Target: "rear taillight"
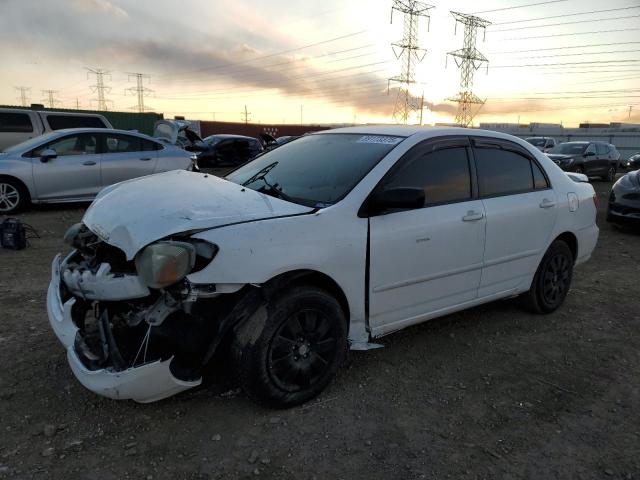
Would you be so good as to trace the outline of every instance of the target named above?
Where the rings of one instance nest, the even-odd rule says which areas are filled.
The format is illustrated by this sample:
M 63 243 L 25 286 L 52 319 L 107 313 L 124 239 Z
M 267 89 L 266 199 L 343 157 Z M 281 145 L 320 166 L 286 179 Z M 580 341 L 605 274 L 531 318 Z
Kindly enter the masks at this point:
M 593 197 L 593 201 L 596 209 L 597 210 L 599 206 L 599 199 L 598 195 L 594 193 Z

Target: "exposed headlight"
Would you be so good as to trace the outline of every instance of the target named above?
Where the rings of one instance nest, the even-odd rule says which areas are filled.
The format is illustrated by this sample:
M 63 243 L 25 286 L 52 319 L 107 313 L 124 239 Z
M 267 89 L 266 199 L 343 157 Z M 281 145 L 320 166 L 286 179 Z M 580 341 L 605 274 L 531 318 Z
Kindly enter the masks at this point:
M 194 267 L 196 260 L 196 249 L 191 243 L 172 241 L 164 241 L 150 245 L 140 252 L 135 259 L 136 268 L 139 276 L 146 285 L 152 288 L 160 289 L 174 284 L 190 273 Z

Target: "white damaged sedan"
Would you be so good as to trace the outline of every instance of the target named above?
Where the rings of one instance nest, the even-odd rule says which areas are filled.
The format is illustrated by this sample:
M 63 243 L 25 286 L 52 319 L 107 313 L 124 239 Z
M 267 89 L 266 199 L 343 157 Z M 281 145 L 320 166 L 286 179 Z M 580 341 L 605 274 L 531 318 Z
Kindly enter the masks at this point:
M 376 338 L 405 327 L 486 302 L 520 295 L 528 309 L 549 314 L 561 305 L 569 290 L 574 266 L 589 259 L 598 237 L 594 191 L 590 184 L 572 181 L 546 156 L 521 139 L 494 132 L 456 128 L 362 127 L 326 131 L 304 136 L 263 155 L 224 178 L 180 170 L 129 181 L 102 190 L 80 223 L 71 227 L 64 238 L 73 251 L 54 260 L 47 304 L 50 324 L 65 348 L 72 371 L 84 386 L 103 396 L 149 403 L 201 384 L 204 368 L 214 359 L 236 370 L 239 383 L 251 398 L 270 407 L 287 407 L 307 401 L 323 390 L 334 376 L 348 349 L 372 349 Z

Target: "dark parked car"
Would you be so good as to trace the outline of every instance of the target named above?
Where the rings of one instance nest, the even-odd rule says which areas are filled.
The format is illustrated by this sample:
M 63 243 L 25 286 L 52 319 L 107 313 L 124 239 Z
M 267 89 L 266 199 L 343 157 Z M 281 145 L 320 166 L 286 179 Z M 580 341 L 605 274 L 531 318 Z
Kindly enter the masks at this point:
M 607 143 L 601 142 L 575 141 L 562 143 L 551 149 L 547 155 L 559 166 L 565 171 L 581 173 L 591 177 L 600 177 L 605 180 L 610 181 L 614 180 L 618 165 L 620 155 L 617 151 L 614 146 Z
M 609 222 L 621 225 L 640 227 L 640 170 L 635 170 L 624 175 L 613 185 L 608 202 L 607 216 L 606 218 Z
M 547 152 L 551 149 L 556 146 L 556 139 L 549 137 L 531 137 L 524 140 L 533 145 L 537 148 L 543 152 Z
M 640 152 L 638 152 L 630 156 L 630 158 L 623 162 L 623 166 L 628 170 L 635 170 L 640 169 Z
M 220 166 L 234 166 L 243 164 L 250 160 L 263 151 L 263 147 L 261 143 L 258 139 L 246 136 L 227 134 L 215 134 L 207 137 L 203 140 L 206 148 L 197 154 L 197 163 L 200 168 L 208 168 Z

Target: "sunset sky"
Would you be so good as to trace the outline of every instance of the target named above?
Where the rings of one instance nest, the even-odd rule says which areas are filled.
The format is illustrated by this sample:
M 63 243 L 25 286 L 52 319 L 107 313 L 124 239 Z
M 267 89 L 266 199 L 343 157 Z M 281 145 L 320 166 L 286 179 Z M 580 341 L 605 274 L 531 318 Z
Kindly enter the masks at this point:
M 147 105 L 166 116 L 183 115 L 191 119 L 238 121 L 246 104 L 252 121 L 264 123 L 300 123 L 310 123 L 390 122 L 396 96 L 387 94 L 387 78 L 400 74 L 400 67 L 389 44 L 402 38 L 402 16 L 394 13 L 394 24 L 390 24 L 391 0 L 264 1 L 70 0 L 0 0 L 0 54 L 3 62 L 0 78 L 0 104 L 17 104 L 16 86 L 30 87 L 29 101 L 40 104 L 44 89 L 58 90 L 59 106 L 89 108 L 96 106 L 85 67 L 109 69 L 110 109 L 125 110 L 136 104 L 135 96 L 125 96 L 125 89 L 135 84 L 128 80 L 128 71 L 149 74 Z M 418 66 L 414 94 L 426 96 L 425 123 L 453 121 L 457 106 L 445 100 L 459 91 L 459 71 L 450 57 L 445 69 L 446 52 L 463 47 L 462 27 L 454 36 L 454 21 L 449 10 L 476 14 L 494 23 L 486 31 L 486 40 L 479 32 L 477 47 L 490 60 L 488 71 L 483 68 L 476 72 L 473 91 L 486 101 L 475 122 L 553 122 L 571 126 L 583 121 L 599 122 L 628 121 L 629 106 L 633 106 L 630 121 L 640 122 L 640 0 L 561 0 L 490 0 L 486 1 L 434 1 L 429 30 L 426 21 L 420 24 L 420 44 L 428 50 L 424 61 Z

